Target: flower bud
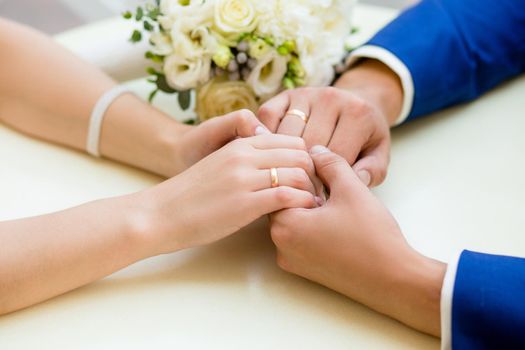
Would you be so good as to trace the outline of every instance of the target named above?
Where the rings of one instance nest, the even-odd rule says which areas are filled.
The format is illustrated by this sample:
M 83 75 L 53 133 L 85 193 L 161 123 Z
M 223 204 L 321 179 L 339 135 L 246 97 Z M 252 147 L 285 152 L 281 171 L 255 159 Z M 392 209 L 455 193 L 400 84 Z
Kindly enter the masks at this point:
M 219 67 L 222 68 L 226 68 L 232 59 L 233 55 L 229 47 L 225 45 L 219 45 L 215 53 L 212 58 L 213 62 Z
M 270 50 L 270 46 L 267 44 L 265 40 L 259 38 L 250 44 L 249 55 L 254 58 L 258 59 L 262 57 Z
M 283 87 L 286 89 L 294 89 L 295 87 L 295 85 L 292 79 L 288 77 L 285 77 L 282 82 Z

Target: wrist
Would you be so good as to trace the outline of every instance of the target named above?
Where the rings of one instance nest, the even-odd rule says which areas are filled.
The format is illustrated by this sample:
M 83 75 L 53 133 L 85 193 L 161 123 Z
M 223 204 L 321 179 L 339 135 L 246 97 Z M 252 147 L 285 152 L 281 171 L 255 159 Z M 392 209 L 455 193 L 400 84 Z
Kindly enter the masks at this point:
M 182 166 L 178 152 L 178 141 L 190 126 L 181 124 L 157 110 L 133 95 L 123 95 L 114 102 L 107 111 L 102 128 L 100 146 L 101 155 L 167 177 L 175 175 L 180 171 Z
M 344 73 L 337 81 L 335 86 L 342 89 L 348 90 L 379 108 L 386 120 L 389 126 L 394 125 L 401 112 L 403 101 L 403 89 L 399 78 L 396 73 L 380 61 L 372 59 L 364 59 L 353 68 Z
M 446 271 L 446 264 L 422 255 L 410 248 L 411 251 L 405 255 L 399 265 L 396 273 L 393 277 L 392 284 L 392 288 L 395 300 L 394 305 L 398 306 L 393 316 L 403 322 L 412 327 L 429 334 L 440 337 L 440 312 L 441 292 L 444 278 Z

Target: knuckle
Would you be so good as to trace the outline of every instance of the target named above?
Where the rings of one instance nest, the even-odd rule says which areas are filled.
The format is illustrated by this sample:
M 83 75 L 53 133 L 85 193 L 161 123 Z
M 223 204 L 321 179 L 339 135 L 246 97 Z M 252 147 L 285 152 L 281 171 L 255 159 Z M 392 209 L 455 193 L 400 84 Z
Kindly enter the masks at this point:
M 275 193 L 276 201 L 284 205 L 285 206 L 290 203 L 293 199 L 293 195 L 290 190 L 289 188 L 281 186 L 276 188 Z
M 305 170 L 311 168 L 312 164 L 312 160 L 310 155 L 305 151 L 299 151 L 296 158 L 297 166 Z
M 309 177 L 305 171 L 304 169 L 296 168 L 292 170 L 290 176 L 290 183 L 291 187 L 292 187 L 300 189 L 307 189 L 310 181 Z
M 250 122 L 254 117 L 253 113 L 250 110 L 246 109 L 241 109 L 235 113 L 235 117 L 237 122 L 242 124 Z
M 323 91 L 323 98 L 330 101 L 338 100 L 340 96 L 340 91 L 338 88 L 332 87 L 325 87 Z
M 263 121 L 269 121 L 273 118 L 276 118 L 275 114 L 272 109 L 268 104 L 265 104 L 261 106 L 258 111 L 258 117 Z

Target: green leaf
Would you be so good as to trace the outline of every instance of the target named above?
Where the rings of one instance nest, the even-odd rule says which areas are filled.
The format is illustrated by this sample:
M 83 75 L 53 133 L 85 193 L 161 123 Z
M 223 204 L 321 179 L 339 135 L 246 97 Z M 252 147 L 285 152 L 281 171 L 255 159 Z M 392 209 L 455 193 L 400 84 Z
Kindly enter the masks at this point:
M 179 91 L 178 94 L 178 102 L 181 109 L 185 111 L 186 110 L 190 107 L 191 101 L 191 90 L 187 90 L 183 91 Z
M 122 16 L 125 19 L 130 19 L 134 16 L 133 15 L 130 11 L 127 11 L 123 13 Z
M 157 74 L 157 79 L 156 83 L 158 88 L 163 92 L 171 94 L 178 92 L 175 89 L 171 88 L 167 82 L 166 77 L 165 75 L 161 74 Z
M 143 8 L 139 6 L 138 8 L 137 6 L 137 9 L 135 17 L 136 21 L 138 21 L 142 20 L 144 16 L 144 12 Z
M 157 72 L 155 68 L 151 67 L 148 67 L 146 70 L 147 73 L 151 75 L 158 75 L 162 73 Z
M 151 31 L 155 28 L 154 27 L 150 22 L 146 21 L 144 21 L 143 24 L 145 30 L 147 31 Z
M 151 103 L 152 103 L 153 100 L 159 91 L 158 87 L 157 89 L 153 90 L 149 95 L 148 98 L 148 102 Z
M 159 7 L 155 7 L 147 12 L 146 16 L 153 20 L 153 21 L 157 21 L 158 17 L 161 14 L 160 9 Z
M 130 40 L 132 43 L 136 43 L 141 41 L 142 37 L 142 33 L 138 30 L 134 30 L 131 36 Z

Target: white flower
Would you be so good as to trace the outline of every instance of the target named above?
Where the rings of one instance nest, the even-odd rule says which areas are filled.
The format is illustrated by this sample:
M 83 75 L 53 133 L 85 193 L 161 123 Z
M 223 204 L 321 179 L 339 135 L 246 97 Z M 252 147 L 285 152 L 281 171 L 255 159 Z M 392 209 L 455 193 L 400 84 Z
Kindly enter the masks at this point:
M 151 34 L 150 39 L 151 44 L 153 45 L 152 52 L 157 55 L 165 56 L 170 54 L 173 52 L 173 48 L 171 40 L 169 36 L 159 32 L 156 32 Z
M 204 57 L 184 57 L 181 55 L 176 53 L 166 57 L 164 64 L 164 71 L 168 84 L 173 88 L 177 90 L 186 90 L 195 88 L 200 84 L 206 83 L 210 77 L 211 59 Z
M 176 24 L 182 32 L 188 32 L 194 28 L 205 23 L 210 26 L 213 22 L 214 6 L 212 1 L 191 0 L 188 5 L 181 5 L 178 0 L 163 0 L 160 7 L 162 15 L 157 19 L 164 30 L 170 31 Z
M 196 108 L 199 119 L 202 122 L 213 117 L 220 116 L 241 109 L 248 109 L 255 113 L 259 106 L 255 95 L 250 87 L 244 81 L 226 81 L 219 78 L 215 78 L 209 82 L 197 91 L 197 97 Z
M 287 58 L 278 54 L 274 51 L 270 51 L 258 61 L 257 65 L 248 77 L 247 82 L 252 88 L 257 95 L 264 98 L 275 94 L 280 90 L 283 78 L 287 71 Z
M 215 25 L 218 30 L 226 34 L 240 34 L 253 31 L 257 24 L 258 17 L 253 4 L 251 0 L 216 0 L 215 9 Z

